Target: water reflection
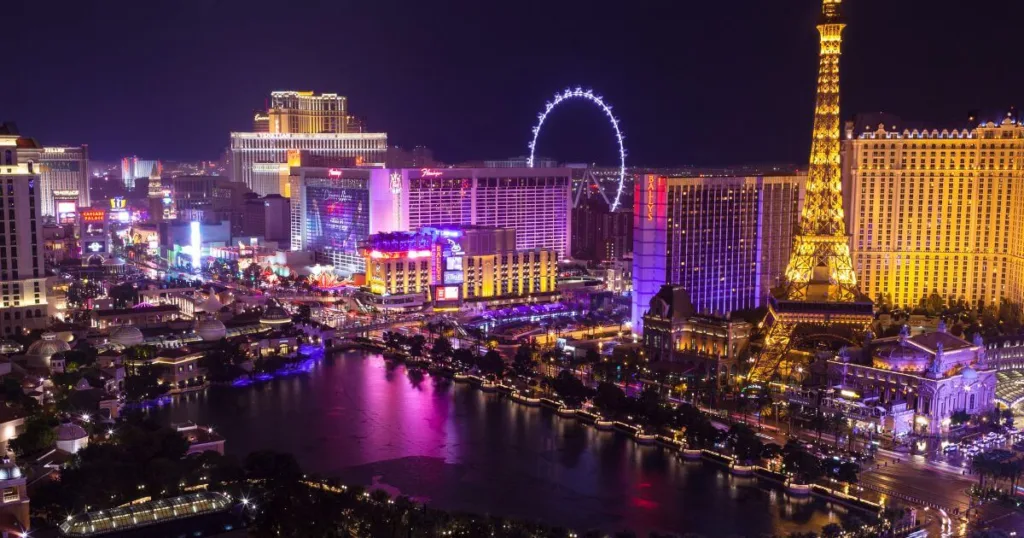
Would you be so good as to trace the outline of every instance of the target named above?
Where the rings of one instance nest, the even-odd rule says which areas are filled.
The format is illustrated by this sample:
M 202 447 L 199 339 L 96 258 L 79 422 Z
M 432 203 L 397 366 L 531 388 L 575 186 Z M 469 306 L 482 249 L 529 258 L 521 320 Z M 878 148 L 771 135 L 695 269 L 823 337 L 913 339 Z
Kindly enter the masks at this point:
M 501 394 L 486 394 L 465 385 L 451 383 L 428 375 L 416 382 L 400 367 L 391 367 L 380 357 L 349 354 L 326 360 L 308 373 L 243 388 L 215 389 L 187 396 L 153 412 L 166 421 L 191 420 L 214 426 L 227 438 L 226 451 L 241 455 L 260 448 L 293 452 L 307 470 L 337 476 L 351 483 L 372 484 L 375 480 L 444 508 L 535 519 L 576 528 L 634 529 L 645 535 L 648 531 L 694 532 L 708 535 L 778 533 L 817 529 L 841 514 L 817 499 L 793 499 L 757 479 L 732 477 L 725 469 L 708 462 L 686 462 L 657 447 L 638 445 L 614 432 L 600 432 L 574 420 L 562 418 L 545 409 L 525 407 L 506 400 Z

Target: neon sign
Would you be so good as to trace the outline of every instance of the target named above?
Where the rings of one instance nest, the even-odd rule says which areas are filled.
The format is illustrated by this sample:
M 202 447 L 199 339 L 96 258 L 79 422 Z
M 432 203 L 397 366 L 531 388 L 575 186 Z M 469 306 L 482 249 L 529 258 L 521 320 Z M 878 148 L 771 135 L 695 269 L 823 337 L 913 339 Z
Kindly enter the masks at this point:
M 342 170 L 340 169 L 333 168 L 328 170 L 328 176 L 334 178 L 340 178 L 342 175 Z
M 647 194 L 647 220 L 652 221 L 654 220 L 654 202 L 655 180 L 655 175 L 648 175 Z
M 101 243 L 97 242 L 91 242 L 87 247 L 88 250 L 94 253 L 99 252 L 103 248 Z
M 431 252 L 428 250 L 415 250 L 396 252 L 382 252 L 378 250 L 372 250 L 369 255 L 371 259 L 383 259 L 381 260 L 408 258 L 411 259 L 425 258 L 430 256 Z
M 124 197 L 116 197 L 110 199 L 110 205 L 111 209 L 124 209 L 126 206 L 126 201 Z
M 438 177 L 442 175 L 442 172 L 440 171 L 427 168 L 423 168 L 419 171 L 423 177 Z
M 81 217 L 84 222 L 104 222 L 106 214 L 104 210 L 85 210 L 80 212 Z

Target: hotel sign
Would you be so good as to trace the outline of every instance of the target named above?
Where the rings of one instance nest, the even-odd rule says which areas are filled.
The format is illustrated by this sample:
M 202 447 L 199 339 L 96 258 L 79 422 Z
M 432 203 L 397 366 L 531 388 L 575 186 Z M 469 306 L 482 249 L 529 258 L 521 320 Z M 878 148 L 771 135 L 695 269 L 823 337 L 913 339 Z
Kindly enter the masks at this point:
M 105 220 L 106 214 L 104 210 L 89 209 L 87 210 L 83 210 L 79 213 L 81 217 L 83 222 L 102 222 Z

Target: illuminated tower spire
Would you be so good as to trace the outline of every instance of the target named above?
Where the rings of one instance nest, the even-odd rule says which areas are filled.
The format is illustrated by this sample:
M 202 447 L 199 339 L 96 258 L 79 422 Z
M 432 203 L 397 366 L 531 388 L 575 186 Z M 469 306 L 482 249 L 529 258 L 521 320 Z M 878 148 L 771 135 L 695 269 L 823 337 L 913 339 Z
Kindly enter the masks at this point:
M 818 334 L 836 335 L 838 326 L 846 326 L 845 331 L 862 329 L 872 321 L 873 305 L 858 289 L 844 224 L 841 184 L 839 106 L 839 63 L 844 25 L 839 12 L 841 0 L 822 0 L 821 20 L 817 27 L 820 37 L 819 66 L 811 151 L 805 197 L 799 228 L 786 272 L 786 284 L 773 297 L 769 306 L 769 320 L 772 324 L 763 349 L 748 377 L 755 381 L 766 381 L 783 370 L 791 370 L 792 366 L 786 359 L 791 348 L 800 335 L 793 333 L 798 327 L 807 324 L 819 326 Z

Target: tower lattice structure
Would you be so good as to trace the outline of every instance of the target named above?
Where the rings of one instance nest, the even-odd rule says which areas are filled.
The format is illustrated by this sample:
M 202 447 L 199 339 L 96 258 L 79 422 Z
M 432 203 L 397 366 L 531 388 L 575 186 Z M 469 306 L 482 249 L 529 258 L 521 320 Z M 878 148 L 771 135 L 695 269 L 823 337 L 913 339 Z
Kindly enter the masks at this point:
M 754 383 L 767 382 L 777 375 L 790 376 L 795 365 L 789 354 L 798 339 L 805 336 L 865 330 L 873 319 L 873 304 L 858 289 L 845 228 L 841 187 L 839 93 L 839 63 L 844 25 L 839 11 L 841 0 L 822 0 L 821 21 L 817 26 L 820 36 L 819 69 L 811 151 L 805 198 L 799 227 L 785 275 L 786 283 L 769 299 L 769 311 L 766 321 L 771 324 L 764 346 L 749 374 L 749 380 Z

